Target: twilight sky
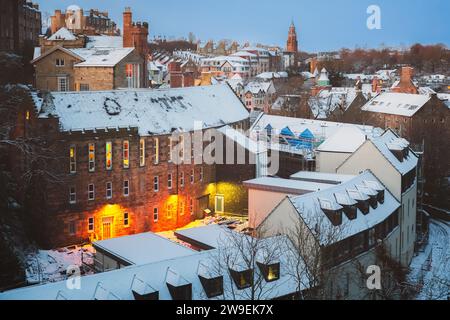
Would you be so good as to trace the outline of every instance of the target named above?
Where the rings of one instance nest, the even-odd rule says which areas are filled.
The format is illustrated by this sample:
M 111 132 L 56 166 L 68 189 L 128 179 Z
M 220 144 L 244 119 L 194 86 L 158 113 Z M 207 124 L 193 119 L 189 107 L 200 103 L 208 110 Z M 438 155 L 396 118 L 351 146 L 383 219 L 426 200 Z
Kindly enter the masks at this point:
M 406 46 L 418 42 L 425 44 L 442 43 L 450 46 L 450 20 L 448 16 L 450 9 L 450 1 L 446 0 L 229 0 L 223 1 L 209 0 L 58 0 L 33 0 L 40 4 L 42 12 L 53 13 L 54 9 L 64 9 L 75 3 L 84 9 L 95 8 L 108 11 L 121 28 L 122 24 L 122 13 L 125 6 L 132 6 L 134 20 L 148 21 L 150 25 L 150 38 L 159 35 L 169 37 L 186 37 L 191 30 L 200 40 L 209 40 L 232 39 L 241 42 L 248 41 L 252 43 L 276 44 L 284 47 L 290 22 L 294 20 L 299 38 L 300 50 L 311 52 L 337 50 L 343 47 L 351 48 L 360 47 L 366 48 L 378 47 L 383 44 L 387 46 Z M 377 4 L 381 10 L 381 30 L 369 30 L 365 24 L 369 16 L 366 12 L 368 5 Z

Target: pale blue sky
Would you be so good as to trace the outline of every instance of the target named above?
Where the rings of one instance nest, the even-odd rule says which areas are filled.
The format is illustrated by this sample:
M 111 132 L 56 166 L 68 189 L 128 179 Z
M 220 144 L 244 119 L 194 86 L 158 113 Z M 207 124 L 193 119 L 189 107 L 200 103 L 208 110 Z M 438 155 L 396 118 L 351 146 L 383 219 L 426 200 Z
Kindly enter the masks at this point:
M 132 6 L 135 20 L 149 21 L 150 25 L 150 37 L 161 35 L 169 37 L 186 37 L 191 30 L 201 40 L 216 39 L 233 39 L 242 42 L 246 41 L 285 46 L 289 22 L 293 19 L 297 27 L 300 49 L 310 52 L 336 50 L 345 47 L 349 48 L 362 47 L 378 47 L 382 44 L 393 46 L 410 45 L 417 42 L 425 44 L 439 43 L 450 44 L 450 20 L 448 16 L 450 9 L 450 1 L 446 0 L 276 0 L 229 0 L 223 1 L 209 0 L 40 0 L 33 0 L 40 4 L 42 11 L 52 13 L 56 8 L 64 9 L 71 4 L 76 4 L 85 9 L 93 7 L 109 11 L 112 18 L 121 26 L 122 22 L 122 12 L 125 6 Z M 370 30 L 366 27 L 367 7 L 372 4 L 380 5 L 382 30 Z

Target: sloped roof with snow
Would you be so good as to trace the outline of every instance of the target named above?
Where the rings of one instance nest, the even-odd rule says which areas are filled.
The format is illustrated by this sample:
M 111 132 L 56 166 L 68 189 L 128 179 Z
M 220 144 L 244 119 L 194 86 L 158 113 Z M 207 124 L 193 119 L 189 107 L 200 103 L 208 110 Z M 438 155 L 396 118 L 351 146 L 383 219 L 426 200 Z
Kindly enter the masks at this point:
M 187 239 L 189 239 L 207 246 L 213 248 L 218 248 L 222 242 L 227 240 L 227 236 L 231 231 L 227 227 L 214 224 L 205 226 L 199 227 L 180 230 L 175 231 L 175 236 L 182 236 L 184 242 Z
M 269 80 L 271 79 L 286 78 L 288 77 L 288 73 L 286 72 L 264 72 L 259 74 L 255 77 L 262 79 Z
M 263 146 L 258 146 L 258 142 L 256 142 L 245 135 L 241 132 L 227 125 L 222 127 L 216 130 L 221 133 L 227 138 L 236 143 L 240 146 L 254 154 L 261 152 L 265 151 L 264 150 Z
M 258 81 L 250 81 L 245 87 L 245 92 L 250 92 L 253 94 L 257 94 L 261 91 L 266 94 L 272 85 L 272 82 Z
M 196 253 L 195 251 L 153 233 L 149 232 L 144 233 L 98 241 L 93 244 L 95 248 L 106 252 L 131 264 L 138 265 L 146 264 L 158 261 L 191 255 Z
M 51 36 L 47 39 L 52 41 L 59 40 L 65 40 L 69 41 L 76 40 L 77 38 L 74 34 L 64 27 L 61 28 Z
M 394 93 L 390 92 L 388 93 L 382 93 L 376 96 L 362 107 L 363 111 L 377 112 L 381 113 L 405 116 L 410 117 L 414 115 L 418 111 L 432 98 L 428 95 L 415 94 L 399 93 Z
M 341 127 L 356 126 L 369 135 L 377 134 L 381 134 L 383 131 L 372 126 L 351 124 L 345 123 L 325 121 L 307 119 L 264 114 L 262 113 L 253 124 L 251 128 L 252 132 L 264 130 L 269 124 L 272 126 L 274 134 L 279 134 L 283 128 L 287 126 L 293 131 L 296 136 L 300 135 L 305 129 L 309 129 L 317 139 L 325 141 L 324 140 L 332 135 Z
M 418 162 L 418 158 L 416 154 L 410 150 L 407 157 L 401 161 L 391 152 L 392 148 L 397 147 L 401 150 L 405 148 L 409 147 L 409 142 L 401 138 L 388 128 L 381 136 L 377 137 L 369 137 L 370 140 L 375 146 L 383 155 L 396 169 L 399 172 L 403 175 L 409 172 L 417 167 Z
M 45 96 L 41 96 L 36 92 L 32 93 L 40 118 L 58 117 L 62 131 L 73 131 L 125 127 L 137 127 L 141 136 L 157 134 L 169 134 L 175 130 L 184 131 L 193 131 L 195 121 L 202 121 L 205 128 L 217 127 L 247 119 L 249 114 L 245 107 L 229 86 L 225 84 L 221 85 L 170 89 L 145 89 L 81 92 L 52 92 Z
M 113 67 L 134 51 L 134 48 L 103 48 L 95 47 L 93 48 L 89 48 L 69 49 L 75 54 L 82 57 L 84 61 L 74 65 L 74 67 L 88 67 L 92 66 L 97 67 Z
M 333 152 L 352 153 L 362 145 L 366 140 L 366 134 L 359 128 L 355 126 L 346 126 L 340 128 L 331 136 L 322 143 L 317 149 L 318 151 L 329 152 Z
M 192 300 L 209 300 L 198 275 L 206 276 L 216 274 L 223 276 L 224 294 L 210 300 L 249 300 L 252 288 L 237 290 L 228 270 L 228 264 L 218 250 L 216 249 L 196 253 L 192 255 L 165 260 L 143 265 L 138 265 L 82 277 L 82 290 L 68 290 L 66 281 L 26 287 L 0 293 L 0 300 L 53 300 L 57 299 L 76 300 L 91 300 L 95 299 L 104 300 L 116 299 L 127 300 L 135 300 L 132 289 L 141 293 L 147 293 L 157 291 L 159 300 L 172 300 L 167 283 L 175 285 L 192 284 Z M 293 250 L 291 242 L 285 237 L 281 236 L 259 240 L 257 258 L 265 255 L 264 251 L 272 248 L 276 251 L 273 255 L 277 257 L 280 263 L 280 279 L 270 282 L 266 282 L 262 279 L 263 290 L 258 294 L 261 300 L 271 299 L 287 295 L 297 291 L 297 282 L 287 271 Z M 254 280 L 261 276 L 259 268 L 255 268 Z M 305 289 L 307 281 L 302 281 L 301 291 Z M 226 253 L 236 249 L 226 247 Z M 137 279 L 140 285 L 135 285 Z M 239 257 L 238 252 L 233 256 Z
M 323 183 L 338 184 L 349 180 L 355 177 L 355 175 L 340 174 L 334 173 L 330 173 L 310 171 L 300 171 L 291 175 L 290 179 L 305 181 L 321 182 Z
M 325 234 L 319 235 L 315 235 L 320 243 L 331 240 L 337 242 L 371 228 L 385 220 L 400 207 L 400 204 L 383 184 L 368 170 L 359 175 L 338 185 L 317 192 L 296 196 L 289 196 L 289 199 L 299 215 L 312 231 L 317 228 L 316 224 L 319 223 L 320 230 L 331 230 L 336 227 L 336 239 L 324 239 L 330 235 Z M 342 212 L 342 226 L 333 226 L 331 222 L 322 209 L 321 202 L 327 202 L 331 208 L 341 206 L 341 204 L 353 204 L 355 199 L 358 198 L 368 199 L 367 193 L 376 193 L 375 187 L 384 189 L 384 203 L 379 203 L 376 209 L 370 207 L 369 212 L 366 216 L 357 208 L 357 218 L 353 220 L 349 220 L 346 215 Z M 350 201 L 351 203 L 341 203 Z M 275 214 L 275 211 L 270 214 Z

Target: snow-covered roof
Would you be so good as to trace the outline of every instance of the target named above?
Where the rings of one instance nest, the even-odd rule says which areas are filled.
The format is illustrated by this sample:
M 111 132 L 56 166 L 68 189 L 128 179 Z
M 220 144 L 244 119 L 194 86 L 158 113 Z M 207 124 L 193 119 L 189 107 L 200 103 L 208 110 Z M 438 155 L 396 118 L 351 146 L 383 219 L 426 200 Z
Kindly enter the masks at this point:
M 226 241 L 227 237 L 231 231 L 227 227 L 214 224 L 205 226 L 199 227 L 180 230 L 175 231 L 175 236 L 186 242 L 192 243 L 190 241 L 212 248 L 218 248 L 220 244 L 224 241 Z
M 386 219 L 400 207 L 400 204 L 389 191 L 389 190 L 383 187 L 384 193 L 384 203 L 378 203 L 376 210 L 370 207 L 369 212 L 366 216 L 358 209 L 356 219 L 350 221 L 344 213 L 342 213 L 342 225 L 334 227 L 322 209 L 321 205 L 324 201 L 328 202 L 328 206 L 333 207 L 342 206 L 338 201 L 344 201 L 346 202 L 355 200 L 356 192 L 366 200 L 368 195 L 359 189 L 363 189 L 367 192 L 373 193 L 375 191 L 367 185 L 375 186 L 373 185 L 382 186 L 381 182 L 368 170 L 359 175 L 338 185 L 317 192 L 296 196 L 289 196 L 289 200 L 305 223 L 309 226 L 310 230 L 316 230 L 316 224 L 320 223 L 320 230 L 331 230 L 336 227 L 336 239 L 325 239 L 330 234 L 315 235 L 319 238 L 318 241 L 323 244 L 326 241 L 336 242 L 357 234 L 374 226 L 382 222 Z
M 369 135 L 373 134 L 382 130 L 372 126 L 351 124 L 345 123 L 325 121 L 307 119 L 272 115 L 262 113 L 253 124 L 251 128 L 251 132 L 262 131 L 270 124 L 273 129 L 273 134 L 279 134 L 283 128 L 287 126 L 293 131 L 296 136 L 300 135 L 304 130 L 309 129 L 317 139 L 325 141 L 324 140 L 329 137 L 342 127 L 355 126 L 359 128 Z
M 135 89 L 104 91 L 78 92 L 52 92 L 41 98 L 36 91 L 32 95 L 41 118 L 46 118 L 50 116 L 58 117 L 62 131 L 73 131 L 112 128 L 118 128 L 137 127 L 141 136 L 157 134 L 169 134 L 175 130 L 184 131 L 193 131 L 195 121 L 202 121 L 205 128 L 217 127 L 247 119 L 249 114 L 239 99 L 227 84 L 221 85 L 170 89 Z
M 257 57 L 257 55 L 253 53 L 245 51 L 239 51 L 230 55 L 233 56 L 238 56 L 242 57 L 246 56 L 247 57 Z
M 308 193 L 323 190 L 333 186 L 332 184 L 322 183 L 316 182 L 304 181 L 292 179 L 288 179 L 269 177 L 262 177 L 255 179 L 244 181 L 244 186 L 250 189 L 255 189 L 275 192 L 296 195 Z
M 347 181 L 355 177 L 355 175 L 340 174 L 334 173 L 329 173 L 310 171 L 300 171 L 290 176 L 290 179 L 305 181 L 317 182 L 331 184 L 339 184 L 343 182 Z
M 100 48 L 104 47 L 109 48 L 123 48 L 123 37 L 121 36 L 111 36 L 101 35 L 99 36 L 89 36 L 87 37 L 86 48 L 93 48 L 95 47 Z
M 146 264 L 158 261 L 180 257 L 194 254 L 195 251 L 153 233 L 149 232 L 144 233 L 98 241 L 93 244 L 95 248 L 108 253 L 122 260 L 131 264 L 138 265 Z
M 59 40 L 65 40 L 69 41 L 76 40 L 77 38 L 74 34 L 64 27 L 61 28 L 51 36 L 47 39 L 52 41 Z
M 410 117 L 412 116 L 426 104 L 430 99 L 430 95 L 413 94 L 401 93 L 394 93 L 390 92 L 388 93 L 382 93 L 376 96 L 364 105 L 362 108 L 363 111 L 377 112 L 381 113 L 398 115 Z
M 66 281 L 26 287 L 0 293 L 0 300 L 53 300 L 57 299 L 74 300 L 112 299 L 135 300 L 133 290 L 147 293 L 157 291 L 159 300 L 173 300 L 167 284 L 192 284 L 192 300 L 209 300 L 198 275 L 219 274 L 223 276 L 224 294 L 210 300 L 249 300 L 252 288 L 237 290 L 228 270 L 228 263 L 224 261 L 220 251 L 216 249 L 196 253 L 191 255 L 165 260 L 143 265 L 138 265 L 82 277 L 82 290 L 68 290 Z M 272 249 L 276 251 L 273 255 L 277 257 L 280 263 L 280 279 L 270 282 L 262 280 L 263 289 L 259 291 L 261 300 L 265 300 L 280 297 L 296 292 L 298 283 L 287 271 L 293 250 L 291 242 L 285 237 L 263 238 L 258 245 L 257 257 L 264 256 L 264 250 Z M 254 271 L 255 281 L 261 274 L 257 267 Z M 302 281 L 301 291 L 306 289 L 305 285 L 308 281 Z M 232 246 L 225 251 L 235 250 Z M 135 283 L 137 278 L 139 283 Z
M 330 115 L 336 108 L 341 108 L 344 112 L 350 106 L 357 96 L 357 92 L 356 88 L 348 87 L 332 87 L 334 88 L 321 90 L 316 96 L 312 97 L 307 101 L 313 114 L 316 119 L 327 119 Z M 368 87 L 364 85 L 361 91 L 365 98 L 367 98 L 369 93 L 371 92 L 371 86 Z M 368 88 L 370 92 L 366 92 Z
M 332 135 L 323 142 L 317 149 L 317 151 L 327 152 L 331 152 L 352 153 L 363 144 L 366 140 L 366 133 L 359 128 L 355 126 L 346 126 L 340 128 Z
M 264 147 L 260 145 L 258 148 L 258 142 L 255 141 L 251 139 L 245 135 L 240 131 L 236 130 L 233 128 L 227 125 L 217 129 L 217 130 L 221 133 L 227 138 L 236 143 L 240 146 L 254 154 L 264 151 Z
M 262 79 L 269 80 L 271 79 L 286 78 L 288 77 L 288 73 L 286 72 L 264 72 L 259 74 L 255 77 Z
M 418 162 L 418 158 L 416 154 L 410 150 L 407 157 L 400 161 L 391 151 L 393 147 L 397 147 L 401 150 L 408 147 L 409 143 L 404 139 L 395 134 L 392 130 L 388 129 L 381 136 L 377 137 L 369 137 L 370 140 L 375 146 L 392 165 L 403 175 L 409 172 L 417 167 Z
M 39 57 L 40 55 L 41 57 L 41 47 L 35 47 L 34 50 L 33 56 L 33 60 Z
M 85 48 L 69 49 L 74 53 L 84 59 L 84 61 L 74 65 L 74 67 L 113 67 L 116 65 L 131 53 L 135 48 L 118 48 L 94 47 L 92 48 Z
M 444 102 L 444 103 L 450 110 L 450 94 L 444 94 L 438 93 L 440 94 L 437 94 L 438 99 L 439 99 Z
M 249 92 L 253 94 L 257 94 L 261 91 L 266 94 L 272 85 L 272 82 L 260 81 L 250 81 L 245 87 L 245 92 Z

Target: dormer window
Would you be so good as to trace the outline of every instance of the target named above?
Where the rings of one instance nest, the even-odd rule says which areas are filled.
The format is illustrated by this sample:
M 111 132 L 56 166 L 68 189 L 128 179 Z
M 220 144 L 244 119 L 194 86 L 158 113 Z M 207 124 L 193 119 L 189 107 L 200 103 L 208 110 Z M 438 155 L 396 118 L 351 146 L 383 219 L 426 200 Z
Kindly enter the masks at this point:
M 172 270 L 168 269 L 166 279 L 166 284 L 168 288 L 170 294 L 173 300 L 192 300 L 192 284 L 180 275 Z
M 377 195 L 378 193 L 374 190 L 368 187 L 364 186 L 357 186 L 357 189 L 362 193 L 368 196 L 369 196 L 369 205 L 374 209 L 376 209 L 378 206 Z
M 171 296 L 173 300 L 192 300 L 192 284 L 190 283 L 184 285 L 176 286 L 167 283 L 167 286 Z
M 208 298 L 212 298 L 223 295 L 223 276 L 208 278 L 204 276 L 199 276 L 199 278 L 205 292 Z
M 376 191 L 377 193 L 376 197 L 378 202 L 382 204 L 384 203 L 385 191 L 384 187 L 380 185 L 381 184 L 375 181 L 366 181 L 365 179 L 364 184 L 364 185 Z
M 334 226 L 337 226 L 342 224 L 342 215 L 343 207 L 337 203 L 328 199 L 319 199 L 320 206 L 322 210 L 327 216 L 331 222 Z
M 135 276 L 137 275 L 134 275 L 132 283 L 131 288 L 134 298 L 139 301 L 142 300 L 148 300 L 146 301 L 155 300 L 159 300 L 159 292 L 147 283 L 140 279 Z
M 335 193 L 335 196 L 337 203 L 343 207 L 343 211 L 349 220 L 353 220 L 357 218 L 357 205 L 356 207 L 357 201 L 349 197 L 350 196 L 346 193 Z
M 369 212 L 369 196 L 363 194 L 357 190 L 351 189 L 353 190 L 347 190 L 348 193 L 350 197 L 356 201 L 357 201 L 356 207 L 365 215 L 367 215 Z
M 230 274 L 236 286 L 239 290 L 242 290 L 251 287 L 253 284 L 253 270 L 249 269 L 241 271 L 237 271 L 230 269 L 229 270 Z
M 280 277 L 280 264 L 279 262 L 270 264 L 268 264 L 257 262 L 257 264 L 266 282 L 270 282 L 278 280 Z

